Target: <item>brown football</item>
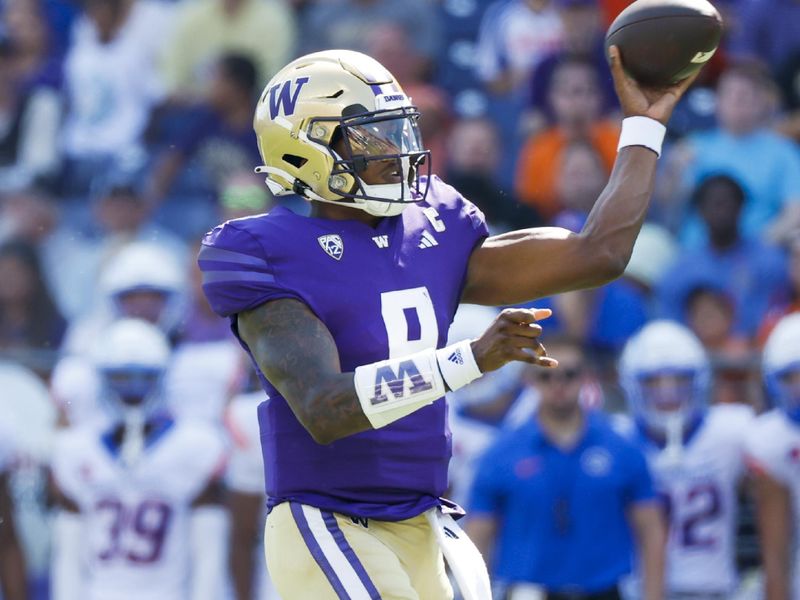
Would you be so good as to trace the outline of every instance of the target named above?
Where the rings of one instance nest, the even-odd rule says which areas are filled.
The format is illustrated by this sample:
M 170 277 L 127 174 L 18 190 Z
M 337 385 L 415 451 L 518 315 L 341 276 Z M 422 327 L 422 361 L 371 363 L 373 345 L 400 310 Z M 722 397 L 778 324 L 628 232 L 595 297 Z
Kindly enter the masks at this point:
M 649 86 L 662 86 L 672 84 L 689 76 L 702 67 L 713 55 L 719 43 L 722 33 L 722 19 L 714 6 L 706 0 L 636 0 L 620 13 L 608 29 L 606 36 L 606 49 L 612 45 L 619 47 L 625 69 L 636 81 Z

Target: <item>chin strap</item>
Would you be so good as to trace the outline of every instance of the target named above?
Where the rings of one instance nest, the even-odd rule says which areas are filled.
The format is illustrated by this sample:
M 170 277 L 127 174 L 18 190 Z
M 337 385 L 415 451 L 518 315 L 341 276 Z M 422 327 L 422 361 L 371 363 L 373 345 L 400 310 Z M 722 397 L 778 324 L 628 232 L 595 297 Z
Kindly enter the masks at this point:
M 142 411 L 135 409 L 129 409 L 125 411 L 124 420 L 124 429 L 122 442 L 120 450 L 120 456 L 123 463 L 128 467 L 134 466 L 139 460 L 144 450 L 145 434 L 145 419 Z
M 673 463 L 679 462 L 683 455 L 684 417 L 679 414 L 675 414 L 668 417 L 665 424 L 666 444 L 662 454 L 665 461 Z

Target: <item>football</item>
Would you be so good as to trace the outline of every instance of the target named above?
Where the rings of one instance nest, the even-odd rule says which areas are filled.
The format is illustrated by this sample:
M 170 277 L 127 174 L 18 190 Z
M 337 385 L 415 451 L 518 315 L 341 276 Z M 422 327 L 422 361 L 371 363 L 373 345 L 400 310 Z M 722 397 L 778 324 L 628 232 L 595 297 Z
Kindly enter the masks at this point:
M 691 75 L 699 69 L 714 55 L 722 34 L 722 20 L 716 8 L 706 0 L 636 0 L 620 13 L 608 29 L 606 36 L 606 52 L 611 45 L 618 45 L 625 70 L 641 84 L 649 86 L 666 86 L 677 82 Z

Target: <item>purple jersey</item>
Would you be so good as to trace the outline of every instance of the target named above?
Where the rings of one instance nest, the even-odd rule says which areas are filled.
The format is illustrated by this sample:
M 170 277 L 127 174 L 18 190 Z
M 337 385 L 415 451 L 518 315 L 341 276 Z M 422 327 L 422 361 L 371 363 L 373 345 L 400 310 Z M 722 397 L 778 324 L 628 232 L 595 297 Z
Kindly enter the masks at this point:
M 239 312 L 279 298 L 293 298 L 303 302 L 326 324 L 336 343 L 343 372 L 353 372 L 357 366 L 443 345 L 464 285 L 468 261 L 473 247 L 488 233 L 481 211 L 434 175 L 426 201 L 408 206 L 400 216 L 382 219 L 375 228 L 356 220 L 332 220 L 300 216 L 280 206 L 266 215 L 240 219 L 220 225 L 205 237 L 199 257 L 206 295 L 217 314 L 234 317 Z M 269 506 L 291 500 L 350 515 L 394 521 L 410 518 L 437 504 L 447 485 L 447 470 L 451 447 L 444 402 L 437 402 L 383 428 L 362 432 L 324 446 L 315 442 L 274 387 L 260 374 L 268 399 L 258 409 Z

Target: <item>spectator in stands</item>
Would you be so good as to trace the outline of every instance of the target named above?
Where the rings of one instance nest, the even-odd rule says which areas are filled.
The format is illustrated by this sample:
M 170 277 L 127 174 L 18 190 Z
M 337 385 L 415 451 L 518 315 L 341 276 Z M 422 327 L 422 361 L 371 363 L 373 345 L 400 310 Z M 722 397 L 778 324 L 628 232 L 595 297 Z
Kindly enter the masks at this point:
M 66 323 L 55 304 L 45 282 L 40 264 L 34 248 L 25 242 L 17 241 L 8 241 L 0 246 L 0 333 L 0 346 L 3 350 L 24 353 L 34 351 L 57 351 L 65 332 Z
M 197 108 L 189 118 L 187 126 L 159 159 L 154 167 L 148 191 L 150 201 L 156 203 L 164 199 L 183 168 L 191 159 L 195 159 L 198 169 L 191 173 L 192 180 L 206 178 L 210 187 L 207 194 L 216 196 L 225 178 L 232 172 L 242 169 L 252 169 L 261 162 L 252 125 L 252 117 L 256 100 L 255 94 L 258 84 L 255 65 L 247 56 L 236 54 L 226 54 L 218 59 L 207 90 L 205 103 Z
M 767 312 L 759 327 L 757 339 L 758 346 L 762 347 L 775 325 L 782 317 L 795 312 L 800 312 L 800 236 L 789 242 L 789 263 L 788 272 L 789 284 L 786 295 L 778 299 Z
M 9 43 L 14 48 L 13 73 L 19 84 L 25 91 L 35 87 L 43 86 L 58 90 L 62 84 L 63 55 L 55 45 L 49 24 L 46 19 L 45 8 L 39 0 L 9 0 L 3 7 L 2 18 Z
M 403 28 L 410 39 L 415 52 L 430 65 L 438 50 L 440 37 L 440 25 L 434 3 L 430 0 L 405 0 L 401 2 L 394 0 L 333 0 L 325 2 L 318 2 L 309 7 L 305 15 L 301 36 L 302 42 L 301 47 L 302 53 L 338 48 L 366 51 L 366 41 L 374 26 L 381 23 L 394 23 Z
M 34 182 L 55 177 L 59 164 L 58 140 L 57 136 L 60 124 L 61 102 L 56 90 L 48 86 L 25 81 L 25 73 L 21 71 L 21 49 L 10 39 L 0 37 L 0 191 L 20 189 Z
M 94 223 L 101 237 L 99 250 L 101 254 L 109 254 L 131 241 L 146 241 L 168 248 L 178 257 L 185 258 L 187 251 L 186 245 L 176 234 L 153 221 L 153 208 L 147 201 L 145 194 L 145 173 L 142 165 L 135 164 L 117 163 L 108 172 L 99 174 L 92 187 L 93 211 Z
M 775 102 L 775 86 L 769 73 L 757 65 L 748 63 L 733 66 L 724 72 L 719 81 L 717 95 L 717 116 L 719 124 L 715 129 L 690 135 L 683 145 L 672 154 L 670 174 L 662 180 L 667 185 L 661 196 L 667 200 L 686 197 L 686 191 L 674 189 L 672 184 L 681 183 L 689 191 L 708 175 L 725 171 L 739 180 L 747 192 L 747 201 L 742 212 L 741 233 L 746 238 L 760 237 L 773 242 L 783 242 L 796 233 L 800 224 L 800 149 L 789 140 L 771 131 L 767 127 Z M 685 244 L 696 246 L 704 239 L 704 232 L 696 214 L 692 213 L 684 225 L 682 235 Z
M 759 240 L 742 236 L 746 208 L 744 190 L 734 177 L 727 175 L 714 175 L 702 181 L 693 195 L 693 202 L 703 222 L 707 240 L 697 248 L 683 251 L 665 274 L 659 286 L 659 298 L 662 312 L 665 317 L 686 323 L 687 315 L 683 312 L 689 292 L 700 285 L 711 285 L 726 291 L 734 299 L 736 316 L 735 332 L 751 338 L 755 335 L 759 322 L 770 304 L 786 288 L 786 260 L 779 250 Z
M 773 73 L 780 73 L 792 59 L 800 55 L 800 37 L 797 32 L 800 25 L 800 5 L 794 0 L 742 0 L 738 4 L 741 25 L 736 28 L 734 37 L 729 44 L 730 51 L 741 58 L 755 59 L 766 62 Z
M 285 0 L 203 0 L 185 3 L 179 8 L 175 32 L 168 44 L 163 61 L 163 73 L 170 95 L 180 100 L 188 100 L 201 95 L 213 78 L 219 55 L 234 53 L 248 57 L 256 65 L 256 77 L 259 89 L 269 80 L 276 71 L 290 59 L 296 42 L 296 26 L 293 14 Z
M 548 105 L 548 93 L 555 70 L 561 62 L 573 58 L 581 59 L 592 65 L 597 75 L 597 82 L 601 96 L 601 112 L 606 113 L 618 106 L 606 55 L 604 40 L 605 29 L 601 25 L 602 19 L 599 4 L 594 0 L 555 0 L 563 26 L 563 38 L 561 46 L 547 53 L 529 75 L 529 111 L 525 118 L 525 127 L 532 133 L 537 131 L 553 120 L 554 116 L 552 110 Z
M 701 342 L 709 356 L 714 382 L 712 397 L 713 403 L 738 403 L 760 407 L 757 357 L 754 353 L 749 339 L 735 331 L 736 317 L 736 308 L 734 300 L 725 290 L 709 285 L 700 285 L 689 292 L 686 298 L 684 310 L 688 326 Z
M 644 600 L 662 599 L 664 568 L 665 526 L 643 454 L 633 444 L 616 433 L 601 413 L 584 411 L 578 400 L 585 371 L 584 358 L 580 344 L 549 339 L 547 349 L 560 358 L 558 368 L 547 371 L 537 368 L 532 374 L 541 398 L 534 418 L 519 428 L 503 434 L 482 458 L 472 490 L 468 534 L 483 554 L 494 576 L 521 596 L 523 589 L 552 598 L 620 599 L 619 580 L 631 571 L 631 557 L 636 547 L 645 583 Z
M 95 284 L 99 258 L 96 244 L 90 240 L 72 223 L 65 221 L 63 209 L 47 191 L 40 188 L 30 187 L 9 194 L 0 207 L 0 241 L 15 239 L 24 241 L 35 248 L 48 287 L 52 292 L 60 313 L 70 321 L 88 309 L 92 299 L 92 291 Z
M 457 189 L 484 212 L 491 229 L 498 232 L 527 227 L 532 227 L 542 223 L 537 213 L 530 207 L 517 203 L 509 191 L 503 188 L 497 177 L 497 171 L 501 162 L 500 149 L 500 141 L 497 129 L 493 122 L 484 118 L 472 118 L 458 121 L 452 129 L 448 142 L 448 156 L 449 162 L 444 179 Z
M 607 176 L 617 154 L 618 124 L 600 119 L 601 99 L 597 73 L 592 64 L 580 59 L 570 58 L 559 63 L 554 72 L 548 96 L 555 120 L 549 128 L 529 138 L 523 148 L 518 162 L 515 183 L 516 194 L 520 201 L 532 205 L 547 220 L 551 220 L 561 209 L 557 195 L 557 177 L 560 172 L 565 149 L 571 142 L 583 140 L 589 142 L 596 150 L 602 161 Z
M 559 209 L 553 219 L 553 223 L 579 233 L 607 180 L 608 172 L 604 159 L 590 141 L 581 139 L 568 142 L 562 153 L 558 171 L 555 175 L 554 196 Z
M 221 222 L 268 212 L 274 205 L 275 199 L 263 183 L 263 179 L 250 171 L 240 171 L 232 174 L 224 183 L 219 199 Z
M 140 148 L 142 135 L 148 122 L 152 107 L 163 98 L 163 88 L 158 74 L 156 60 L 168 37 L 172 20 L 168 5 L 154 0 L 83 0 L 84 15 L 76 22 L 70 47 L 65 60 L 65 83 L 68 111 L 63 132 L 63 145 L 68 161 L 64 171 L 66 192 L 85 196 L 92 176 L 120 156 Z
M 494 93 L 501 95 L 520 90 L 532 71 L 547 54 L 561 45 L 563 29 L 560 17 L 551 0 L 497 0 L 489 6 L 482 20 L 476 51 L 476 67 L 479 79 Z

